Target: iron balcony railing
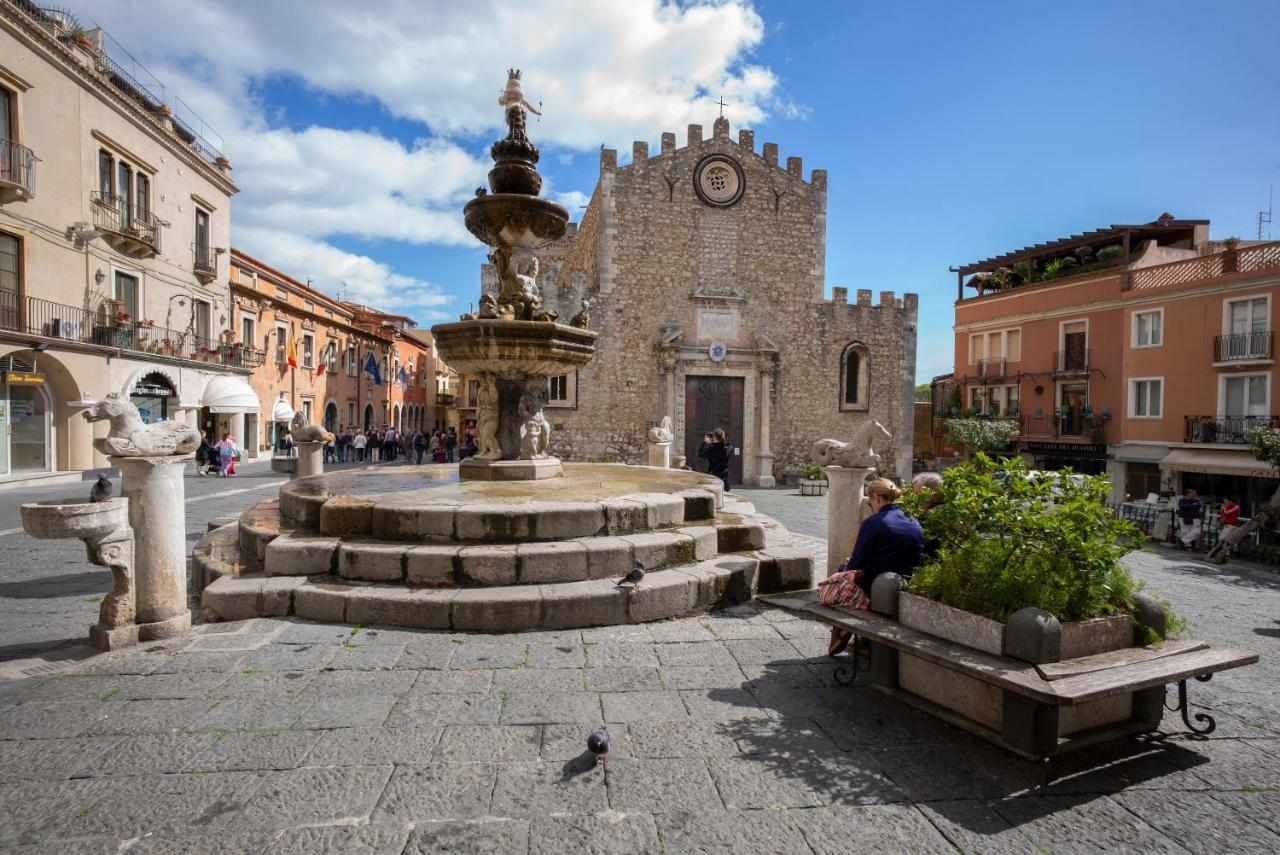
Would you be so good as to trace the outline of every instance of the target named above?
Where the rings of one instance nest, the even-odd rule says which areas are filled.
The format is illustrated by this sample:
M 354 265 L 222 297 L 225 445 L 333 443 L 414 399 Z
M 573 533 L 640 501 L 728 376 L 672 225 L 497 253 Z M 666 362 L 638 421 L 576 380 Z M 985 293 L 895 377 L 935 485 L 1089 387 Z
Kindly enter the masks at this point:
M 456 395 L 445 393 L 438 393 L 436 399 L 437 405 L 449 407 L 454 406 L 456 399 Z
M 1184 416 L 1184 441 L 1190 443 L 1244 444 L 1248 442 L 1246 431 L 1251 428 L 1280 428 L 1280 417 L 1272 416 Z
M 1215 362 L 1223 362 L 1261 360 L 1271 359 L 1273 352 L 1273 331 L 1260 331 L 1216 336 L 1214 350 Z
M 980 377 L 986 379 L 998 379 L 1005 377 L 1006 362 L 1006 358 L 1002 357 L 980 358 L 978 364 Z
M 105 194 L 100 191 L 92 191 L 91 198 L 95 228 L 104 229 L 146 244 L 158 252 L 159 246 L 160 225 L 156 217 L 147 209 L 130 204 L 129 199 L 112 194 Z
M 202 361 L 232 367 L 255 368 L 263 364 L 265 353 L 251 346 L 200 336 L 189 330 L 177 330 L 160 327 L 133 320 L 117 320 L 111 317 L 109 309 L 94 311 L 33 297 L 23 297 L 11 291 L 0 291 L 0 329 L 44 337 L 156 355 Z
M 34 195 L 34 182 L 35 164 L 38 160 L 30 148 L 12 140 L 0 139 L 0 184 L 20 190 L 23 195 L 28 197 Z
M 1063 351 L 1054 352 L 1054 375 L 1063 375 L 1085 373 L 1089 372 L 1090 358 L 1090 351 L 1086 349 L 1071 349 Z
M 196 274 L 200 274 L 215 277 L 217 273 L 216 256 L 211 246 L 193 243 L 193 270 Z
M 1065 439 L 1096 443 L 1103 442 L 1106 419 L 1080 412 L 1072 412 L 1053 415 L 1023 415 L 1021 423 L 1020 438 L 1024 440 Z

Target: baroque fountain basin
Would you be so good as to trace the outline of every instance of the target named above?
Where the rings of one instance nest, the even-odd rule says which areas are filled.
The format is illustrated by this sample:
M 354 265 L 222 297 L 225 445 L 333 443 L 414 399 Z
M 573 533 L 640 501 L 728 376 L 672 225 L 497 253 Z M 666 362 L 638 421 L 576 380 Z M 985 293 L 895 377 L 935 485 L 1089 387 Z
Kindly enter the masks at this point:
M 569 373 L 587 364 L 592 358 L 598 333 L 589 330 L 558 323 L 482 319 L 435 325 L 432 330 L 440 358 L 459 373 L 490 374 L 500 378 L 516 380 L 531 376 L 553 376 Z
M 471 199 L 464 207 L 464 220 L 469 231 L 488 246 L 539 248 L 559 238 L 565 233 L 569 215 L 565 208 L 554 202 L 535 196 L 518 193 L 492 193 Z

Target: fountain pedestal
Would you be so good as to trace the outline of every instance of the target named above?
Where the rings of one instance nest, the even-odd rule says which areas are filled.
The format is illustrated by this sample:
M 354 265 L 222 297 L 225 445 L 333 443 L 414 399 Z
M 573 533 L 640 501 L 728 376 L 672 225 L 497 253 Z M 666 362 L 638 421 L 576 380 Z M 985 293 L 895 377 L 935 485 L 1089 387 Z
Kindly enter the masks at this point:
M 192 454 L 161 456 L 109 457 L 110 462 L 121 470 L 121 492 L 128 500 L 128 519 L 134 534 L 138 636 L 143 642 L 182 635 L 191 629 L 191 616 L 187 601 L 187 561 L 184 470 Z

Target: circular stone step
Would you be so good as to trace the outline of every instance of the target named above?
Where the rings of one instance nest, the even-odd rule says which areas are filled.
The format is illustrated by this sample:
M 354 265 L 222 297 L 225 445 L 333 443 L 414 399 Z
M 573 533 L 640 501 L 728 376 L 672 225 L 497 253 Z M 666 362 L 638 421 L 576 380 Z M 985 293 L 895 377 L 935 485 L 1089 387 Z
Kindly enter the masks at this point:
M 411 466 L 375 477 L 352 471 L 299 479 L 280 489 L 280 523 L 326 535 L 426 542 L 515 543 L 562 540 L 600 535 L 627 535 L 695 521 L 710 520 L 723 500 L 723 486 L 715 477 L 689 471 L 607 464 L 566 464 L 564 478 L 533 482 L 458 482 L 455 467 L 445 465 Z
M 336 574 L 346 579 L 404 583 L 416 586 L 492 586 L 565 582 L 624 577 L 638 562 L 648 571 L 715 557 L 720 534 L 713 526 L 691 526 L 622 536 L 599 536 L 561 541 L 473 545 L 459 544 L 418 545 L 401 541 L 383 541 L 316 536 L 295 532 L 277 537 L 267 545 L 263 567 L 267 576 Z

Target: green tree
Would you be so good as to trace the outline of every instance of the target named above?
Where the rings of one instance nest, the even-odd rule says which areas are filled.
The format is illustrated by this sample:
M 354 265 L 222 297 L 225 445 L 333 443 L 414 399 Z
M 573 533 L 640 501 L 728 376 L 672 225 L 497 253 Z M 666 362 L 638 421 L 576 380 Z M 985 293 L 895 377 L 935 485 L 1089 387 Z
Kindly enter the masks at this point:
M 1021 428 L 1016 421 L 971 418 L 952 418 L 945 421 L 945 427 L 948 441 L 954 445 L 963 445 L 972 452 L 991 452 L 1005 448 Z
M 931 384 L 927 383 L 922 383 L 915 386 L 915 401 L 920 402 L 927 402 L 931 401 L 932 395 Z

